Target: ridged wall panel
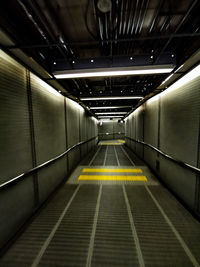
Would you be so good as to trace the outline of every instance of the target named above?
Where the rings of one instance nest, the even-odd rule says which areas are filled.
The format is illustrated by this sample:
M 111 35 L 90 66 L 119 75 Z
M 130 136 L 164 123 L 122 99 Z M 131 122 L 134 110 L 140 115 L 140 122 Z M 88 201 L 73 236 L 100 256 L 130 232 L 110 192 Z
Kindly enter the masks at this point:
M 199 131 L 200 105 L 200 78 L 196 78 L 183 86 L 176 89 L 161 96 L 161 110 L 160 143 L 160 149 L 171 156 L 194 166 L 197 166 L 198 145 Z M 160 161 L 161 175 L 162 179 L 183 199 L 185 200 L 190 207 L 194 207 L 195 196 L 196 174 L 190 171 L 185 170 L 163 158 Z
M 33 112 L 34 128 L 35 141 L 36 159 L 37 165 L 47 161 L 57 156 L 66 150 L 66 145 L 64 103 L 64 97 L 62 96 L 50 86 L 48 85 L 35 75 L 31 74 L 30 79 L 31 83 Z M 39 196 L 40 202 L 44 201 L 47 197 L 60 183 L 67 175 L 67 166 L 65 158 L 61 158 L 52 164 L 38 172 Z
M 67 136 L 67 140 L 68 148 L 69 148 L 76 144 L 80 142 L 79 131 L 79 108 L 78 108 L 76 103 L 73 101 L 69 99 L 66 99 L 66 110 Z M 68 156 L 69 166 L 69 170 L 71 171 L 76 165 L 79 162 L 80 158 L 80 147 L 79 147 L 69 152 Z
M 158 127 L 159 105 L 158 99 L 152 102 L 150 101 L 149 100 L 146 104 L 145 112 L 144 117 L 144 142 L 148 143 L 157 148 L 158 148 Z M 146 147 L 144 147 L 144 159 L 155 171 L 156 169 L 156 167 L 157 153 L 150 148 Z
M 3 52 L 0 50 L 0 175 L 0 183 L 5 182 L 26 171 L 33 167 L 31 145 L 31 141 L 28 103 L 26 81 L 26 70 L 14 60 Z M 25 180 L 22 182 L 6 188 L 0 192 L 0 248 L 13 235 L 33 211 L 34 207 L 34 199 L 33 180 L 32 176 L 27 176 Z

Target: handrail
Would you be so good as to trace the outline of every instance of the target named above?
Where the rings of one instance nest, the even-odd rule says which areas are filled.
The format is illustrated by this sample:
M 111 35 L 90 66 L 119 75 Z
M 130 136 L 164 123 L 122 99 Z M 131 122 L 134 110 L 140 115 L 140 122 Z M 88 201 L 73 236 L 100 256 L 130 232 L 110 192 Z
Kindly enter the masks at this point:
M 191 165 L 180 160 L 176 159 L 171 156 L 167 154 L 166 154 L 160 150 L 153 146 L 149 144 L 142 141 L 138 140 L 125 136 L 125 138 L 130 139 L 130 140 L 141 144 L 145 146 L 149 147 L 153 150 L 159 153 L 159 154 L 172 161 L 183 167 L 187 168 L 199 174 L 200 173 L 200 169 Z
M 107 135 L 120 134 L 126 134 L 122 132 L 115 132 L 113 133 L 98 133 L 98 135 Z
M 67 154 L 72 150 L 78 146 L 79 146 L 88 142 L 92 141 L 92 140 L 97 138 L 97 136 L 94 137 L 89 139 L 85 141 L 80 142 L 67 149 L 66 151 L 55 157 L 33 168 L 11 179 L 1 184 L 0 185 L 0 189 L 1 189 L 9 185 L 19 181 L 20 180 L 26 176 L 29 175 L 34 172 L 44 167 L 61 158 Z

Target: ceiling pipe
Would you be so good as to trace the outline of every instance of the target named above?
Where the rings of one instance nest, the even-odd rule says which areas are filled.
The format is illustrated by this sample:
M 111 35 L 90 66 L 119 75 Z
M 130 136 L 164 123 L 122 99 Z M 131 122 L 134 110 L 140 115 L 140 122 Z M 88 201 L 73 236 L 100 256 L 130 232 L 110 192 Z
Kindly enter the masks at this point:
M 58 36 L 58 40 L 62 45 L 63 46 L 58 46 L 59 49 L 64 58 L 67 60 L 66 54 L 65 54 L 63 50 L 60 49 L 60 47 L 64 48 L 66 53 L 72 57 L 74 57 L 74 53 L 69 44 L 65 40 L 64 34 L 62 32 L 59 28 L 55 19 L 50 9 L 49 5 L 47 5 L 45 1 L 40 2 L 40 1 L 37 2 L 40 4 L 38 4 L 41 9 L 41 3 L 44 5 L 46 12 L 44 12 L 45 20 L 45 22 L 43 18 L 44 27 L 45 26 L 47 30 L 48 30 L 50 26 L 53 33 L 53 38 L 56 40 Z M 41 14 L 40 17 L 42 20 Z
M 134 30 L 136 19 L 137 12 L 139 4 L 139 0 L 136 0 L 135 12 L 134 13 L 132 24 L 131 33 L 130 34 L 132 35 Z
M 137 21 L 135 29 L 135 36 L 138 32 L 139 26 L 141 22 L 142 13 L 143 7 L 144 9 L 145 0 L 142 0 L 140 9 Z
M 122 34 L 122 26 L 123 18 L 124 6 L 123 2 L 124 4 L 124 1 L 121 1 L 120 13 L 120 17 L 119 30 L 119 36 L 123 35 Z
M 148 8 L 149 2 L 149 0 L 147 0 L 144 12 L 143 11 L 143 16 L 141 21 L 139 30 L 138 31 L 139 35 L 141 33 L 144 22 Z
M 173 38 L 177 38 L 194 37 L 198 37 L 200 36 L 200 32 L 196 32 L 192 33 L 185 33 L 167 34 L 163 35 L 145 36 L 137 36 L 129 38 L 122 38 L 118 39 L 117 42 L 120 43 L 136 41 L 147 40 L 155 40 Z M 18 45 L 8 46 L 5 48 L 10 49 L 29 48 L 39 48 L 53 46 L 51 47 L 56 46 L 71 45 L 75 45 L 79 46 L 84 45 L 82 46 L 89 45 L 98 45 L 99 43 L 99 41 L 92 41 L 88 42 L 82 41 L 84 42 L 65 42 L 64 44 L 60 43 L 41 44 L 29 45 Z M 100 41 L 103 43 L 110 42 L 114 43 L 116 40 L 114 39 L 110 39 L 108 40 L 104 40 Z
M 195 6 L 198 2 L 198 0 L 195 0 L 189 8 L 187 12 L 184 16 L 181 21 L 178 25 L 178 27 L 177 27 L 173 35 L 172 34 L 160 52 L 156 59 L 154 63 L 158 62 L 158 61 L 163 53 L 166 49 L 171 41 L 172 41 L 173 37 L 174 34 L 175 34 L 176 34 L 183 24 L 187 19 L 190 13 Z
M 127 36 L 129 33 L 130 29 L 133 19 L 134 4 L 134 1 L 131 1 L 131 5 L 129 9 L 129 15 L 127 27 L 126 34 Z
M 159 5 L 157 9 L 156 14 L 154 14 L 154 18 L 149 30 L 149 33 L 151 33 L 155 25 L 155 23 L 157 19 L 163 4 L 164 0 L 160 0 L 159 3 Z
M 48 45 L 50 45 L 50 43 L 47 37 L 44 32 L 38 24 L 33 17 L 33 16 L 30 12 L 27 7 L 24 3 L 23 1 L 19 0 L 17 0 L 18 4 L 19 4 L 26 14 L 29 20 L 30 20 L 37 30 Z

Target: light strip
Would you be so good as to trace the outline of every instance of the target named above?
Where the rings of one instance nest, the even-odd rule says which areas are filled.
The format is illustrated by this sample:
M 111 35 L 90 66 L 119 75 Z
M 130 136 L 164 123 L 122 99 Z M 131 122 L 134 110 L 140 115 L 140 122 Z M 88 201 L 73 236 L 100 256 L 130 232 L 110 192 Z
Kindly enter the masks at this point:
M 94 69 L 76 70 L 72 70 L 58 71 L 54 73 L 54 76 L 58 79 L 82 78 L 91 77 L 101 77 L 114 76 L 135 75 L 144 75 L 155 74 L 170 73 L 173 69 L 173 67 L 166 67 L 166 66 L 162 68 L 162 66 L 146 66 L 142 68 L 136 67 L 138 68 L 133 69 L 133 67 L 121 68 L 109 68 L 112 70 L 106 69 Z
M 187 73 L 182 77 L 174 83 L 167 89 L 161 93 L 160 92 L 160 96 L 163 96 L 173 91 L 190 82 L 196 78 L 200 76 L 200 64 L 193 69 Z
M 90 101 L 97 100 L 114 100 L 129 99 L 141 99 L 144 97 L 140 96 L 112 96 L 114 97 L 110 96 L 112 97 L 84 97 L 79 99 L 82 100 L 88 101 L 92 100 Z
M 97 115 L 103 115 L 116 114 L 125 114 L 128 112 L 101 112 L 99 113 L 94 113 Z
M 174 91 L 187 84 L 193 80 L 199 77 L 200 77 L 200 64 L 187 73 L 182 77 L 175 82 L 167 88 L 167 89 L 151 98 L 152 99 L 147 100 L 147 104 L 157 100 L 160 98 L 158 97 L 163 97 L 168 94 L 173 92 Z M 134 112 L 136 112 L 139 109 L 137 108 L 136 110 L 128 115 L 129 116 L 124 119 L 126 120 L 132 116 Z M 188 88 L 189 90 L 189 87 Z
M 170 74 L 161 84 L 162 85 L 168 81 L 174 74 L 174 73 Z
M 99 107 L 90 107 L 90 109 L 119 109 L 128 108 L 132 108 L 132 106 L 109 106 L 111 107 L 107 106 L 103 106 Z
M 107 116 L 103 115 L 105 116 L 98 116 L 98 118 L 122 118 L 124 116 Z

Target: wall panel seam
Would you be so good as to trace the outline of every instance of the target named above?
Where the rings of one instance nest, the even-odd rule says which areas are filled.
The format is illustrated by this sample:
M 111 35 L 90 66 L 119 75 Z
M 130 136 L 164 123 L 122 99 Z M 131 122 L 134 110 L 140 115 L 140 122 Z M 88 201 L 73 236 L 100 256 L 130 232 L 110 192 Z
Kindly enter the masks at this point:
M 32 93 L 31 82 L 30 71 L 26 69 L 26 78 L 27 92 L 28 106 L 29 120 L 30 130 L 31 144 L 32 162 L 32 166 L 33 168 L 37 166 L 36 150 L 35 141 L 35 132 L 33 114 L 33 110 Z M 33 179 L 34 195 L 35 207 L 37 207 L 39 203 L 39 190 L 38 179 L 38 175 L 36 171 L 33 175 Z

